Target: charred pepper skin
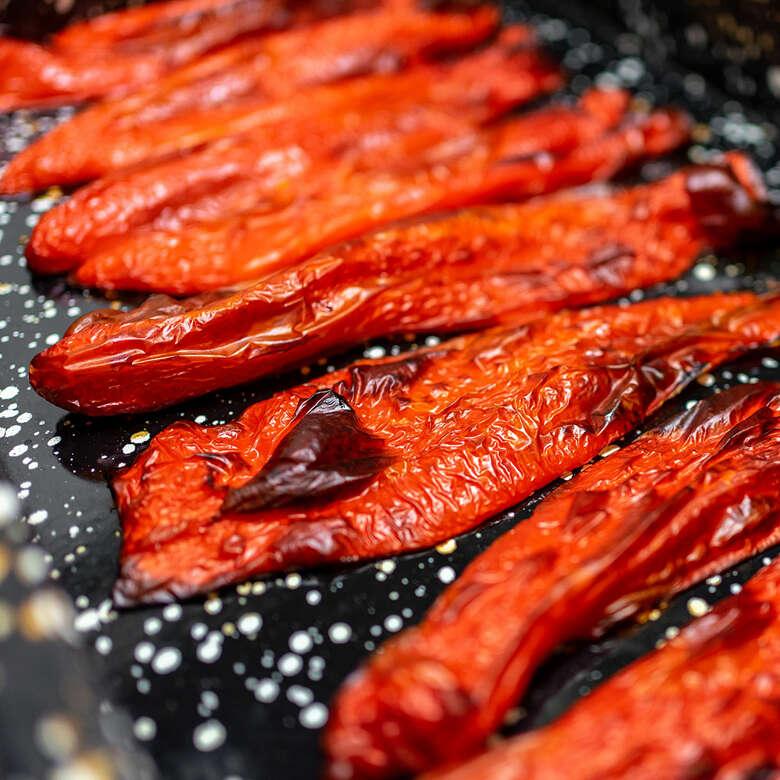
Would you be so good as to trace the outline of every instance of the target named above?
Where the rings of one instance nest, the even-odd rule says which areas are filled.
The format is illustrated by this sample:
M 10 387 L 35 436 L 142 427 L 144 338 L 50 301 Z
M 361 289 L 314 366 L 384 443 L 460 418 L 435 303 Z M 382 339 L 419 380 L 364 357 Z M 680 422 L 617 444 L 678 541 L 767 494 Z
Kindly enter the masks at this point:
M 239 38 L 254 36 L 349 10 L 353 4 L 323 2 L 297 8 L 274 0 L 181 0 L 177 2 L 161 2 L 108 14 L 72 25 L 54 36 L 48 46 L 0 36 L 0 112 L 22 108 L 52 106 L 123 94 L 151 83 L 165 74 Z
M 236 423 L 207 428 L 191 423 L 177 423 L 159 434 L 137 461 L 112 481 L 124 532 L 119 579 L 113 592 L 121 605 L 181 598 L 264 572 L 363 559 L 423 548 L 465 531 L 522 499 L 559 475 L 586 462 L 611 441 L 630 430 L 708 366 L 718 364 L 780 337 L 780 296 L 759 299 L 746 293 L 683 300 L 661 299 L 626 307 L 601 307 L 579 312 L 564 312 L 520 326 L 506 326 L 459 338 L 397 358 L 362 363 L 281 393 L 249 408 Z M 221 509 L 229 491 L 247 484 L 268 462 L 289 433 L 299 404 L 320 390 L 334 390 L 350 405 L 362 430 L 383 440 L 392 463 L 355 493 L 323 501 L 312 500 L 268 511 L 224 513 Z
M 173 231 L 140 231 L 117 239 L 91 256 L 70 275 L 71 280 L 78 285 L 108 289 L 126 289 L 189 295 L 257 280 L 309 258 L 321 250 L 391 222 L 428 213 L 503 199 L 522 199 L 566 187 L 611 177 L 631 162 L 666 152 L 682 144 L 688 137 L 688 118 L 675 112 L 661 110 L 642 118 L 632 117 L 615 130 L 558 156 L 541 154 L 517 160 L 502 156 L 512 146 L 511 138 L 494 139 L 464 155 L 409 171 L 378 171 L 352 174 L 336 190 L 301 199 L 278 211 L 245 214 Z M 511 137 L 512 126 L 505 128 Z
M 264 37 L 241 41 L 173 72 L 149 86 L 123 98 L 97 103 L 45 135 L 12 159 L 0 178 L 0 192 L 12 193 L 83 182 L 121 168 L 181 152 L 211 140 L 246 131 L 264 122 L 286 123 L 302 115 L 309 121 L 316 120 L 316 107 L 333 111 L 352 93 L 334 89 L 305 94 L 307 89 L 333 82 L 371 74 L 387 74 L 413 64 L 426 62 L 444 52 L 468 48 L 484 39 L 496 28 L 497 16 L 494 8 L 482 7 L 467 13 L 430 13 L 392 7 L 356 13 Z M 530 29 L 517 25 L 503 34 L 515 46 L 529 47 L 528 65 L 547 78 L 554 68 L 534 46 Z M 533 95 L 541 91 L 542 84 L 534 84 L 531 74 L 526 72 L 522 87 Z M 432 66 L 429 78 L 437 78 L 444 71 Z M 283 106 L 276 105 L 284 98 L 290 99 Z M 414 86 L 413 78 L 401 85 Z
M 780 561 L 775 560 L 746 584 L 741 593 L 716 605 L 710 613 L 685 627 L 675 639 L 611 678 L 550 726 L 509 741 L 475 759 L 458 766 L 422 775 L 421 780 L 565 780 L 575 776 L 584 780 L 659 780 L 688 780 L 692 778 L 775 778 L 780 764 L 780 622 Z
M 92 415 L 140 412 L 283 370 L 371 338 L 397 333 L 461 331 L 491 324 L 510 314 L 515 320 L 578 305 L 601 302 L 643 286 L 672 279 L 689 267 L 704 248 L 726 248 L 744 232 L 757 235 L 773 227 L 761 183 L 746 157 L 730 154 L 721 163 L 688 168 L 656 183 L 622 191 L 603 190 L 560 195 L 524 204 L 477 209 L 388 229 L 322 254 L 298 267 L 232 294 L 217 294 L 178 302 L 161 295 L 128 314 L 106 309 L 79 318 L 62 340 L 34 358 L 30 371 L 31 384 L 46 399 L 69 410 Z
M 73 269 L 113 238 L 133 233 L 143 228 L 170 233 L 237 214 L 271 212 L 310 197 L 336 194 L 350 174 L 371 171 L 411 171 L 489 152 L 498 159 L 524 157 L 543 152 L 560 155 L 598 138 L 626 118 L 630 94 L 622 90 L 592 89 L 574 105 L 557 104 L 496 125 L 482 127 L 467 118 L 411 101 L 407 93 L 383 100 L 381 109 L 364 112 L 336 112 L 320 118 L 315 134 L 308 127 L 272 134 L 266 129 L 218 141 L 192 153 L 100 179 L 84 187 L 41 217 L 26 248 L 29 268 L 40 273 L 58 273 Z
M 529 520 L 521 523 L 486 550 L 438 600 L 421 624 L 394 639 L 345 685 L 332 708 L 325 744 L 331 762 L 328 777 L 379 778 L 440 766 L 476 753 L 522 695 L 537 665 L 560 643 L 594 634 L 780 541 L 780 509 L 775 498 L 780 488 L 780 384 L 739 386 L 715 396 L 638 438 L 634 443 L 592 465 L 548 497 Z M 520 762 L 516 777 L 527 777 Z

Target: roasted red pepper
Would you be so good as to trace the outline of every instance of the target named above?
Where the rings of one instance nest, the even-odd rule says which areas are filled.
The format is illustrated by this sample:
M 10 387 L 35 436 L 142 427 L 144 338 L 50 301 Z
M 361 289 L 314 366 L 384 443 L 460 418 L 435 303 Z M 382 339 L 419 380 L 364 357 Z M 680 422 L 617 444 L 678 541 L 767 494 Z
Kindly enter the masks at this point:
M 671 299 L 561 313 L 520 326 L 507 326 L 459 338 L 400 357 L 362 363 L 276 395 L 249 408 L 239 420 L 216 428 L 178 422 L 158 435 L 136 462 L 112 481 L 124 532 L 116 600 L 125 605 L 143 601 L 164 601 L 201 592 L 263 572 L 392 554 L 429 546 L 464 531 L 517 502 L 562 473 L 588 461 L 608 443 L 632 428 L 704 369 L 780 337 L 780 294 L 761 300 L 747 293 L 681 300 Z M 355 426 L 324 425 L 306 411 L 313 394 L 325 390 L 331 407 L 349 406 L 355 417 Z M 345 480 L 341 492 L 323 498 L 320 489 L 326 479 Z M 309 449 L 300 447 L 296 429 L 303 424 L 312 432 Z
M 29 107 L 41 108 L 66 103 L 75 103 L 115 92 L 120 94 L 153 81 L 165 71 L 164 63 L 157 54 L 140 54 L 128 57 L 82 56 L 60 53 L 35 43 L 0 36 L 0 112 Z
M 338 192 L 349 175 L 362 171 L 413 170 L 448 163 L 468 156 L 482 160 L 488 152 L 495 159 L 526 157 L 542 151 L 559 155 L 598 138 L 625 118 L 630 97 L 626 91 L 592 89 L 574 106 L 559 104 L 490 127 L 476 127 L 467 118 L 411 102 L 409 94 L 395 95 L 395 101 L 383 99 L 381 109 L 357 115 L 340 111 L 320 118 L 314 134 L 307 125 L 292 139 L 271 134 L 265 129 L 211 143 L 201 150 L 106 177 L 86 186 L 41 217 L 26 248 L 29 267 L 40 273 L 57 273 L 73 268 L 104 245 L 108 239 L 145 227 L 173 233 L 191 225 L 240 214 L 270 212 L 315 195 L 319 198 Z
M 705 247 L 720 248 L 731 245 L 742 231 L 757 233 L 772 225 L 761 184 L 747 159 L 735 153 L 719 164 L 692 167 L 659 182 L 620 192 L 608 190 L 569 193 L 524 204 L 480 209 L 388 229 L 333 250 L 234 294 L 207 295 L 181 302 L 157 295 L 129 314 L 108 309 L 90 313 L 76 321 L 64 338 L 33 359 L 29 377 L 36 390 L 55 404 L 85 414 L 105 414 L 147 411 L 220 388 L 291 368 L 303 362 L 374 337 L 409 332 L 443 332 L 483 326 L 511 313 L 515 321 L 523 312 L 530 318 L 565 307 L 603 301 L 646 285 L 673 278 L 687 268 Z
M 430 212 L 504 198 L 521 198 L 612 176 L 629 162 L 673 149 L 688 138 L 688 119 L 682 115 L 662 110 L 642 118 L 632 118 L 615 130 L 558 156 L 541 154 L 514 160 L 512 154 L 512 126 L 464 155 L 410 171 L 380 171 L 350 174 L 338 189 L 298 200 L 278 211 L 243 214 L 171 231 L 142 230 L 106 243 L 72 273 L 71 278 L 79 285 L 109 289 L 130 289 L 186 295 L 260 279 L 312 256 L 318 251 L 392 221 Z M 528 145 L 528 135 L 520 124 L 520 146 Z
M 592 465 L 546 499 L 528 521 L 522 522 L 483 553 L 439 599 L 421 624 L 391 641 L 346 686 L 333 707 L 326 743 L 332 778 L 384 778 L 437 766 L 474 754 L 520 698 L 538 664 L 562 641 L 589 636 L 779 541 L 780 507 L 775 499 L 780 489 L 780 384 L 739 386 L 703 402 Z
M 354 9 L 385 5 L 407 6 L 406 0 L 391 0 L 381 3 L 369 0 L 286 0 L 282 3 L 276 0 L 164 0 L 100 15 L 70 25 L 51 36 L 52 49 L 70 54 L 104 52 L 113 56 L 161 51 L 174 64 L 182 64 L 218 45 L 228 43 L 237 38 L 288 25 L 333 16 Z
M 152 82 L 174 68 L 190 62 L 209 51 L 237 39 L 310 21 L 355 7 L 355 3 L 343 3 L 339 0 L 294 6 L 274 0 L 173 0 L 107 14 L 71 26 L 54 36 L 49 47 L 10 38 L 0 38 L 0 111 L 33 106 L 57 105 L 126 92 Z
M 484 6 L 469 13 L 438 14 L 391 7 L 346 16 L 260 38 L 251 38 L 206 56 L 132 95 L 94 105 L 32 144 L 10 162 L 0 179 L 0 192 L 18 192 L 58 184 L 72 184 L 103 175 L 118 168 L 155 159 L 269 122 L 279 125 L 302 118 L 316 121 L 318 109 L 337 110 L 355 93 L 348 88 L 344 94 L 335 89 L 304 94 L 304 88 L 370 73 L 386 73 L 454 49 L 466 48 L 484 39 L 496 26 L 496 10 Z M 521 79 L 525 99 L 545 90 L 555 70 L 532 45 L 529 28 L 518 26 L 505 33 L 515 47 L 526 46 L 525 66 L 507 86 L 508 92 Z M 433 81 L 456 66 L 443 66 L 425 72 Z M 415 75 L 398 84 L 402 88 L 415 87 Z M 273 102 L 293 95 L 294 99 L 280 107 Z M 488 83 L 482 98 L 496 87 Z M 499 49 L 505 55 L 509 42 Z M 486 64 L 485 52 L 479 62 Z
M 689 780 L 693 778 L 777 778 L 780 760 L 780 561 L 775 560 L 746 584 L 741 593 L 715 606 L 711 612 L 683 629 L 670 643 L 618 673 L 550 726 L 510 740 L 482 756 L 457 767 L 423 775 L 423 780 L 594 780 Z M 746 518 L 740 506 L 735 517 Z M 776 394 L 772 412 L 778 413 Z

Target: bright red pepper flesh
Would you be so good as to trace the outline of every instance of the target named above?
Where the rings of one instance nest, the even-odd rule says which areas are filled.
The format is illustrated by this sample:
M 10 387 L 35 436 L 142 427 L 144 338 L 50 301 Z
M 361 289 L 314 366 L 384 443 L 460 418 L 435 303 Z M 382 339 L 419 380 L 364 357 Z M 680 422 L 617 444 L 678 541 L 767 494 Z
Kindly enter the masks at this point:
M 113 241 L 92 255 L 70 275 L 78 285 L 108 289 L 128 289 L 186 295 L 252 281 L 291 266 L 340 241 L 348 240 L 389 222 L 435 211 L 509 198 L 520 199 L 574 185 L 609 178 L 631 162 L 671 150 L 688 139 L 688 118 L 675 112 L 659 110 L 646 117 L 632 118 L 615 130 L 559 156 L 540 155 L 513 161 L 512 157 L 495 159 L 495 150 L 477 148 L 470 154 L 412 171 L 357 173 L 348 177 L 338 190 L 303 199 L 277 211 L 245 214 L 173 231 L 139 231 Z M 512 147 L 501 138 L 499 154 Z
M 0 111 L 31 107 L 43 107 L 123 94 L 151 83 L 173 70 L 235 40 L 309 22 L 356 8 L 362 4 L 325 1 L 297 7 L 273 0 L 176 0 L 122 10 L 72 25 L 55 35 L 48 46 L 17 39 L 0 37 Z
M 180 302 L 155 295 L 138 309 L 125 314 L 108 308 L 77 319 L 64 338 L 33 359 L 29 377 L 36 390 L 56 405 L 89 415 L 144 411 L 292 367 L 367 339 L 399 333 L 448 332 L 488 325 L 507 315 L 532 317 L 562 308 L 599 302 L 681 274 L 705 248 L 726 248 L 744 232 L 755 236 L 773 227 L 761 185 L 747 159 L 734 153 L 720 163 L 686 169 L 659 182 L 622 191 L 602 190 L 560 195 L 525 204 L 476 209 L 384 230 L 326 253 L 238 292 L 204 296 Z
M 625 118 L 629 99 L 627 91 L 593 89 L 584 95 L 576 105 L 558 104 L 499 124 L 480 127 L 466 117 L 411 101 L 409 94 L 398 94 L 395 101 L 383 98 L 381 109 L 362 113 L 338 112 L 319 118 L 316 134 L 309 127 L 285 126 L 281 133 L 265 128 L 236 137 L 215 141 L 200 150 L 97 180 L 81 189 L 41 217 L 26 248 L 29 268 L 41 273 L 58 273 L 75 267 L 106 244 L 106 240 L 148 227 L 171 235 L 192 226 L 252 211 L 256 215 L 276 211 L 291 203 L 337 193 L 351 174 L 370 171 L 412 171 L 465 158 L 483 159 L 488 152 L 494 159 L 510 159 L 545 152 L 559 155 L 598 138 Z
M 775 499 L 780 487 L 780 384 L 738 386 L 702 402 L 591 466 L 546 498 L 529 520 L 520 523 L 479 556 L 437 601 L 420 625 L 394 638 L 349 681 L 334 703 L 325 743 L 330 759 L 329 777 L 378 778 L 419 771 L 473 755 L 521 697 L 534 671 L 545 657 L 563 641 L 588 637 L 780 541 L 780 508 Z M 565 764 L 565 752 L 546 758 Z M 530 777 L 519 762 L 515 777 Z
M 780 563 L 776 559 L 747 583 L 740 593 L 715 606 L 711 612 L 683 629 L 669 644 L 645 657 L 613 677 L 550 726 L 509 741 L 465 765 L 423 775 L 421 780 L 564 780 L 575 776 L 581 780 L 688 780 L 692 778 L 777 778 L 780 757 Z
M 426 547 L 467 530 L 517 502 L 561 474 L 586 462 L 607 444 L 634 427 L 705 368 L 780 338 L 780 296 L 759 299 L 749 293 L 688 299 L 659 299 L 638 304 L 560 313 L 519 326 L 508 325 L 397 357 L 362 363 L 276 395 L 249 408 L 235 423 L 213 427 L 178 422 L 158 435 L 136 462 L 112 481 L 123 528 L 120 577 L 114 595 L 121 604 L 181 598 L 264 572 L 387 555 Z M 228 511 L 234 491 L 255 479 L 301 422 L 296 410 L 320 389 L 334 392 L 352 409 L 362 432 L 383 440 L 391 463 L 346 493 L 324 501 L 303 489 L 294 505 L 254 512 Z M 309 486 L 327 469 L 313 460 Z M 359 464 L 332 463 L 334 473 L 347 473 Z M 339 452 L 350 451 L 330 428 Z
M 0 192 L 12 193 L 56 185 L 74 184 L 104 175 L 114 170 L 189 149 L 210 140 L 245 131 L 264 122 L 290 121 L 301 113 L 311 121 L 316 119 L 318 104 L 325 102 L 332 111 L 352 93 L 326 90 L 307 96 L 304 89 L 361 75 L 392 72 L 413 63 L 437 57 L 443 51 L 463 49 L 480 42 L 495 29 L 497 18 L 494 8 L 480 7 L 469 13 L 423 13 L 410 8 L 400 12 L 392 7 L 352 14 L 268 36 L 241 41 L 182 67 L 143 89 L 120 99 L 103 101 L 58 126 L 13 158 L 0 177 Z M 530 73 L 525 73 L 525 91 L 536 93 L 554 68 L 534 49 L 537 71 L 546 70 L 534 83 Z M 504 35 L 514 36 L 514 46 L 533 47 L 530 29 L 517 25 Z M 295 98 L 282 107 L 275 104 L 282 98 Z

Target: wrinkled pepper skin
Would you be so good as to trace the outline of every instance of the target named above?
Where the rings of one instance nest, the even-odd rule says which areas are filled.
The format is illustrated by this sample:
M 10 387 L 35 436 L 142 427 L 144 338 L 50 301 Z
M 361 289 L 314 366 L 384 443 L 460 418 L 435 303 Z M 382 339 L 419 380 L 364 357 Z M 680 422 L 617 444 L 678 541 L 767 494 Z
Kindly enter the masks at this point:
M 689 119 L 673 111 L 659 110 L 645 117 L 631 117 L 617 129 L 560 155 L 539 154 L 515 160 L 511 152 L 512 124 L 506 128 L 510 136 L 494 136 L 486 146 L 479 145 L 466 155 L 411 171 L 377 171 L 349 175 L 338 189 L 299 200 L 278 211 L 244 214 L 172 231 L 139 231 L 112 241 L 89 257 L 70 275 L 74 284 L 105 289 L 125 289 L 188 295 L 257 280 L 311 257 L 319 251 L 393 221 L 427 213 L 507 198 L 521 199 L 570 186 L 608 178 L 632 162 L 669 151 L 688 139 Z M 528 144 L 525 130 L 520 126 L 521 143 Z
M 305 23 L 345 13 L 351 10 L 381 5 L 371 0 L 287 0 L 283 3 L 273 0 L 164 0 L 100 15 L 69 25 L 52 36 L 51 45 L 54 50 L 71 54 L 88 51 L 94 53 L 103 51 L 114 56 L 161 51 L 174 66 L 184 64 L 212 49 L 240 38 L 295 24 Z M 407 0 L 387 0 L 386 6 L 394 2 L 403 7 Z
M 742 232 L 756 234 L 773 225 L 761 184 L 747 158 L 734 153 L 719 164 L 691 167 L 656 183 L 617 192 L 607 189 L 564 194 L 523 204 L 476 209 L 384 230 L 324 253 L 298 266 L 238 292 L 203 296 L 179 302 L 157 295 L 129 314 L 108 309 L 81 316 L 61 340 L 34 358 L 29 375 L 34 388 L 49 401 L 72 411 L 94 415 L 144 411 L 287 369 L 364 340 L 396 333 L 458 331 L 488 325 L 510 313 L 516 322 L 524 313 L 529 319 L 561 308 L 601 302 L 641 287 L 673 278 L 689 267 L 703 249 L 729 247 Z
M 328 778 L 385 778 L 438 766 L 475 754 L 522 696 L 529 679 L 542 660 L 562 641 L 586 637 L 780 541 L 780 384 L 740 386 L 710 398 L 592 465 L 548 497 L 529 520 L 519 524 L 478 557 L 438 600 L 420 625 L 391 641 L 349 680 L 334 704 L 325 743 L 330 759 Z M 543 763 L 528 773 L 517 758 L 514 778 L 547 777 Z M 546 759 L 570 766 L 567 751 L 547 754 Z M 461 776 L 495 779 L 494 772 Z M 598 732 L 603 736 L 604 722 L 597 716 Z
M 612 677 L 550 726 L 509 741 L 463 765 L 423 775 L 421 780 L 577 780 L 688 780 L 692 778 L 775 779 L 780 774 L 780 563 L 776 559 L 746 584 L 741 593 L 716 605 L 711 612 L 685 627 L 675 639 Z
M 259 13 L 270 4 L 265 0 L 167 0 L 103 14 L 71 24 L 53 35 L 51 39 L 51 47 L 61 52 L 105 51 L 115 55 L 126 53 L 147 52 L 162 48 L 169 50 L 178 46 L 186 48 L 192 45 L 190 36 L 203 34 L 214 22 L 221 20 L 226 23 L 248 25 L 247 33 L 253 31 L 251 24 L 254 15 Z M 294 5 L 284 4 L 291 9 Z
M 0 36 L 0 112 L 24 108 L 40 108 L 84 101 L 115 92 L 119 94 L 149 83 L 160 77 L 165 69 L 160 57 L 154 54 L 140 54 L 130 57 L 83 56 L 60 53 L 35 43 Z
M 564 472 L 587 462 L 605 445 L 630 430 L 706 368 L 780 338 L 780 296 L 759 299 L 749 293 L 689 299 L 660 299 L 626 307 L 600 307 L 578 312 L 564 312 L 523 325 L 502 327 L 463 337 L 400 357 L 361 363 L 281 393 L 249 408 L 237 422 L 209 428 L 188 422 L 174 424 L 159 434 L 133 465 L 117 475 L 112 484 L 124 530 L 119 575 L 113 594 L 120 605 L 179 599 L 264 572 L 370 558 L 427 547 L 465 531 L 519 501 Z M 361 432 L 383 440 L 391 463 L 366 483 L 336 498 L 316 500 L 312 491 L 302 490 L 296 504 L 257 512 L 224 511 L 230 493 L 255 479 L 300 422 L 296 411 L 319 390 L 330 390 L 353 410 Z
M 320 2 L 297 7 L 273 0 L 180 0 L 158 3 L 108 14 L 70 26 L 54 36 L 49 46 L 0 36 L 0 111 L 22 108 L 52 106 L 125 93 L 150 83 L 177 67 L 191 62 L 206 53 L 237 39 L 303 23 L 348 10 L 353 4 L 339 2 Z
M 322 117 L 314 134 L 307 125 L 285 146 L 266 129 L 218 141 L 192 153 L 113 175 L 87 185 L 41 217 L 26 248 L 29 268 L 40 273 L 59 273 L 75 267 L 109 239 L 145 227 L 168 232 L 180 231 L 188 226 L 251 211 L 256 214 L 277 210 L 295 201 L 337 192 L 350 173 L 401 168 L 407 172 L 470 155 L 490 153 L 497 158 L 523 157 L 542 152 L 561 154 L 596 139 L 625 118 L 630 97 L 626 91 L 592 89 L 575 105 L 557 104 L 496 126 L 476 127 L 463 117 L 410 102 L 408 95 L 398 95 L 395 104 L 384 99 L 382 109 L 356 115 L 342 111 Z
M 46 134 L 12 159 L 0 178 L 0 192 L 13 193 L 54 185 L 76 184 L 149 159 L 159 159 L 229 134 L 242 132 L 268 121 L 285 123 L 302 111 L 309 120 L 316 118 L 316 107 L 324 102 L 330 111 L 338 106 L 339 91 L 327 90 L 308 101 L 305 88 L 363 75 L 389 73 L 449 51 L 467 48 L 481 41 L 495 29 L 497 14 L 493 8 L 483 7 L 467 13 L 429 13 L 391 7 L 360 12 L 267 36 L 246 39 L 178 69 L 148 87 L 123 98 L 105 101 L 89 108 Z M 529 48 L 526 59 L 542 83 L 554 69 L 533 46 L 530 29 L 519 26 L 510 29 L 514 45 Z M 536 95 L 543 84 L 534 83 L 531 74 L 525 71 L 524 88 Z M 294 96 L 298 98 L 281 107 L 274 102 Z M 427 77 L 434 78 L 441 72 L 435 66 Z

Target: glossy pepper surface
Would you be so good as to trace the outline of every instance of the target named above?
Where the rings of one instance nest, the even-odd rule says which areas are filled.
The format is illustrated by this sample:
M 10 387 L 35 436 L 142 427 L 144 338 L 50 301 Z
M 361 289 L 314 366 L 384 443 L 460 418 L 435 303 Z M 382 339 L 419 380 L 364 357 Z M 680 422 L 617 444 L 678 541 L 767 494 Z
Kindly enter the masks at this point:
M 773 544 L 780 540 L 780 507 L 776 500 L 780 484 L 780 384 L 738 386 L 710 398 L 592 465 L 549 496 L 528 520 L 520 523 L 475 560 L 434 605 L 420 626 L 410 629 L 385 645 L 346 685 L 334 704 L 325 743 L 330 759 L 329 777 L 380 778 L 442 765 L 477 752 L 518 701 L 539 663 L 565 640 L 588 637 Z M 516 777 L 530 777 L 519 766 Z
M 109 309 L 87 314 L 75 322 L 64 338 L 33 359 L 29 377 L 36 390 L 52 402 L 70 410 L 94 415 L 143 411 L 276 372 L 371 338 L 405 332 L 442 332 L 485 326 L 507 315 L 533 317 L 565 307 L 603 301 L 640 287 L 673 278 L 687 268 L 705 247 L 722 248 L 731 245 L 742 232 L 757 234 L 772 226 L 762 187 L 746 157 L 732 154 L 720 163 L 692 167 L 655 183 L 617 192 L 606 188 L 564 194 L 523 204 L 476 209 L 384 230 L 322 254 L 298 266 L 238 292 L 203 296 L 180 302 L 156 295 L 128 314 Z
M 115 169 L 164 156 L 270 121 L 283 124 L 301 113 L 310 120 L 316 119 L 316 110 L 324 101 L 332 111 L 351 94 L 329 89 L 307 97 L 305 88 L 366 74 L 391 72 L 450 50 L 470 47 L 493 32 L 497 19 L 495 9 L 482 7 L 467 13 L 433 13 L 390 7 L 356 13 L 264 37 L 242 41 L 199 59 L 131 95 L 92 106 L 27 147 L 10 162 L 0 178 L 0 192 L 26 191 L 55 184 L 71 184 L 98 177 Z M 529 47 L 527 65 L 537 76 L 536 80 L 525 70 L 525 89 L 533 95 L 542 89 L 540 84 L 553 68 L 533 46 L 528 28 L 513 27 L 514 45 Z M 275 105 L 275 100 L 296 97 L 282 107 Z M 442 73 L 434 67 L 429 78 L 436 78 Z M 414 87 L 412 78 L 403 87 Z
M 0 110 L 57 105 L 125 93 L 151 83 L 174 68 L 188 63 L 210 51 L 242 38 L 314 20 L 348 10 L 356 4 L 330 0 L 312 3 L 287 4 L 272 0 L 173 0 L 115 12 L 71 25 L 55 35 L 48 46 L 0 36 Z
M 600 307 L 578 312 L 563 312 L 519 326 L 504 326 L 397 357 L 361 363 L 276 395 L 249 408 L 235 423 L 213 427 L 178 422 L 158 435 L 135 463 L 112 480 L 123 529 L 120 576 L 114 591 L 119 604 L 165 600 L 197 593 L 262 572 L 368 558 L 426 547 L 470 529 L 570 469 L 585 463 L 608 443 L 628 431 L 704 369 L 780 337 L 780 296 L 761 299 L 747 293 L 681 300 L 661 299 L 626 307 Z M 340 492 L 322 495 L 320 486 L 343 484 Z M 355 417 L 350 425 L 335 424 L 350 411 Z M 309 402 L 318 391 L 328 396 L 320 405 Z M 311 432 L 310 442 L 296 431 L 301 426 Z
M 688 118 L 675 112 L 661 110 L 644 117 L 632 117 L 613 131 L 557 156 L 541 154 L 516 160 L 511 156 L 513 124 L 504 129 L 509 133 L 491 137 L 486 148 L 480 145 L 464 155 L 410 171 L 397 170 L 359 173 L 348 176 L 338 189 L 296 201 L 278 211 L 245 214 L 171 231 L 141 231 L 119 238 L 94 253 L 70 275 L 78 285 L 108 289 L 129 289 L 187 295 L 256 280 L 306 259 L 325 248 L 392 221 L 431 212 L 505 198 L 524 198 L 568 186 L 608 178 L 631 162 L 673 149 L 688 138 Z M 522 126 L 520 144 L 529 142 Z
M 625 118 L 630 97 L 626 91 L 591 89 L 575 105 L 557 104 L 486 128 L 442 109 L 413 102 L 406 93 L 382 102 L 381 109 L 361 113 L 339 112 L 321 117 L 314 133 L 309 126 L 294 128 L 291 135 L 270 134 L 267 128 L 208 144 L 204 149 L 102 178 L 86 186 L 42 216 L 26 248 L 29 268 L 42 273 L 59 273 L 77 266 L 112 239 L 146 227 L 172 235 L 191 226 L 252 211 L 255 216 L 275 211 L 306 198 L 332 196 L 344 187 L 351 174 L 369 171 L 409 171 L 447 164 L 470 155 L 477 162 L 489 155 L 496 159 L 510 159 L 545 152 L 559 155 L 598 138 Z M 489 116 L 474 117 L 478 123 Z
M 780 564 L 776 559 L 746 584 L 740 593 L 716 605 L 711 612 L 684 628 L 675 639 L 611 678 L 547 728 L 510 740 L 491 751 L 463 765 L 423 775 L 422 780 L 563 780 L 576 776 L 582 780 L 659 780 L 688 780 L 692 778 L 776 778 L 780 755 Z

